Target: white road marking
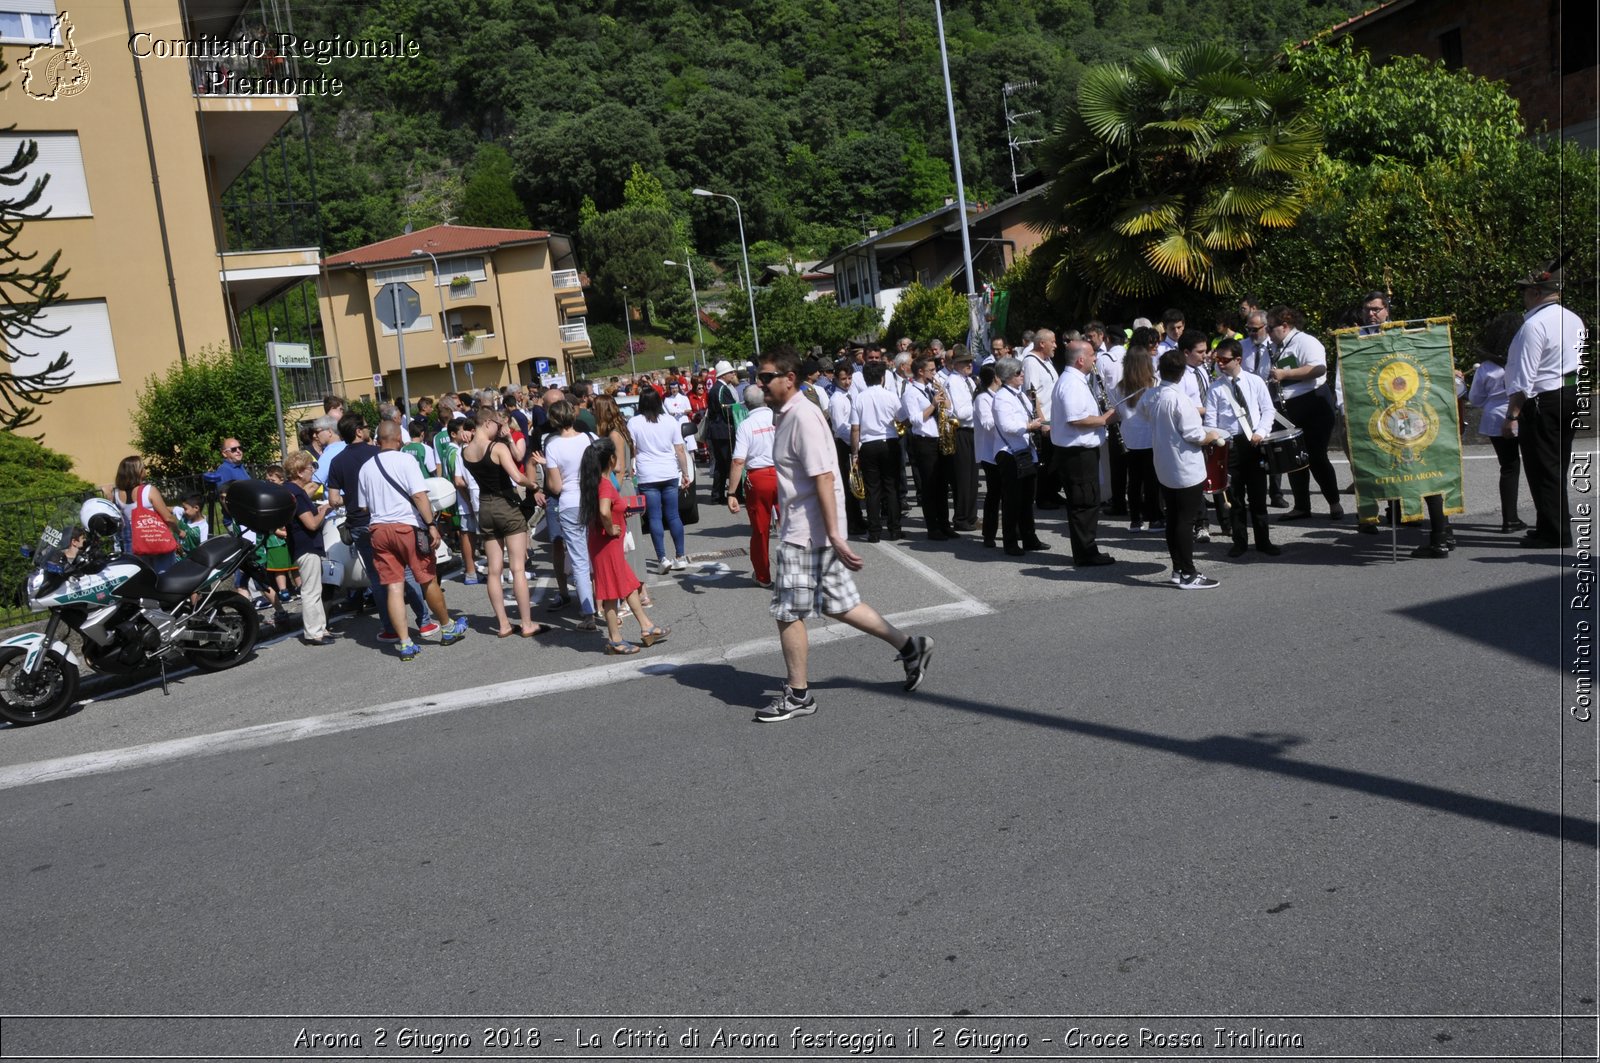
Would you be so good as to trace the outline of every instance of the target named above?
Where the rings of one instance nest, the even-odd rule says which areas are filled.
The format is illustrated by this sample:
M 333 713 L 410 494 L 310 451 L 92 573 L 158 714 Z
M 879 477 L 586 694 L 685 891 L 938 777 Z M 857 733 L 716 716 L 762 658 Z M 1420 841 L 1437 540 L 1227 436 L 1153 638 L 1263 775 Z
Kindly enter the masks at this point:
M 778 638 L 774 635 L 719 648 L 669 656 L 642 655 L 612 663 L 468 689 L 450 691 L 336 713 L 0 768 L 0 790 L 171 762 L 189 757 L 217 755 L 356 730 L 450 712 L 672 674 L 682 669 L 781 652 Z M 882 552 L 959 600 L 885 616 L 894 626 L 914 627 L 992 614 L 993 608 L 974 597 L 945 576 L 902 551 L 880 543 Z M 810 640 L 813 646 L 863 637 L 863 633 L 844 624 L 831 621 L 811 627 Z

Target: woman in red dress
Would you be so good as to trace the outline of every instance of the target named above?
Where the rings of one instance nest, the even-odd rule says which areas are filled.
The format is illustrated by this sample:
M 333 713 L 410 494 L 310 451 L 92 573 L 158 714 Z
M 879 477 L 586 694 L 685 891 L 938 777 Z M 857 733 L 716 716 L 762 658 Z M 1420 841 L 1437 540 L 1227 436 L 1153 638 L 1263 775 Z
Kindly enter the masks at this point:
M 641 640 L 646 647 L 666 639 L 670 631 L 654 624 L 647 615 L 640 597 L 641 583 L 629 565 L 624 552 L 626 513 L 613 473 L 617 450 L 609 437 L 599 437 L 585 452 L 581 467 L 581 520 L 587 528 L 589 550 L 595 586 L 595 597 L 601 604 L 608 631 L 607 654 L 638 654 L 640 646 L 622 640 L 618 601 L 625 599 L 641 629 Z

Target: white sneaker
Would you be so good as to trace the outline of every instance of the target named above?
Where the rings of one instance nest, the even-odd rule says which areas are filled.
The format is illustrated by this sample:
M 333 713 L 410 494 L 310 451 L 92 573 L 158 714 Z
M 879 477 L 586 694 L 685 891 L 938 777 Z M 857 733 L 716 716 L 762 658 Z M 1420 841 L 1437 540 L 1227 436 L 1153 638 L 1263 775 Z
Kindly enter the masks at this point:
M 671 563 L 671 569 L 674 571 L 683 571 L 687 569 L 688 565 L 688 561 L 686 557 L 680 556 L 673 559 Z

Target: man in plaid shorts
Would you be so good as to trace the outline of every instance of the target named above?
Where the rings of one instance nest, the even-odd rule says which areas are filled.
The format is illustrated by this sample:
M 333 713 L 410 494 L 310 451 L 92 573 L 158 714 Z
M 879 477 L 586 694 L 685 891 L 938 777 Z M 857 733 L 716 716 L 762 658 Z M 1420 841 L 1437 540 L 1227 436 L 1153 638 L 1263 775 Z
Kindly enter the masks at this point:
M 885 620 L 873 607 L 862 602 L 850 572 L 862 569 L 864 560 L 850 549 L 844 524 L 844 490 L 831 430 L 819 407 L 805 398 L 798 384 L 799 354 L 787 347 L 762 355 L 758 380 L 775 412 L 776 433 L 772 452 L 778 479 L 780 527 L 771 610 L 777 622 L 787 675 L 784 691 L 754 716 L 757 722 L 775 722 L 814 713 L 817 705 L 807 686 L 808 641 L 805 618 L 825 614 L 895 646 L 905 673 L 904 690 L 913 692 L 922 682 L 931 656 L 932 640 L 910 636 Z

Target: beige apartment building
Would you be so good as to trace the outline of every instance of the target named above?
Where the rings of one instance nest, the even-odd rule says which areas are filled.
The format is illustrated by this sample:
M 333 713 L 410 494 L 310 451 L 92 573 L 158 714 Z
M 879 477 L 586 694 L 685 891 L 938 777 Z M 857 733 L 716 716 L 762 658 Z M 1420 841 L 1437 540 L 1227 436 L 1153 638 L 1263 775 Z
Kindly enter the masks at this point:
M 41 318 L 42 325 L 68 330 L 53 341 L 33 341 L 38 353 L 15 369 L 27 373 L 64 349 L 72 355 L 67 389 L 40 408 L 42 421 L 28 431 L 74 459 L 78 473 L 95 483 L 108 482 L 121 458 L 130 453 L 135 396 L 147 379 L 209 347 L 238 344 L 238 315 L 319 271 L 315 228 L 276 228 L 262 247 L 224 217 L 223 194 L 298 112 L 297 96 L 236 93 L 236 78 L 296 75 L 295 64 L 277 56 L 216 61 L 174 55 L 154 42 L 263 36 L 286 26 L 286 14 L 274 0 L 91 0 L 0 0 L 0 53 L 8 64 L 0 97 L 0 124 L 17 128 L 0 136 L 0 152 L 9 162 L 20 140 L 37 140 L 40 154 L 29 175 L 50 174 L 43 202 L 51 214 L 22 226 L 22 249 L 47 257 L 59 248 L 68 299 Z
M 319 303 L 326 347 L 344 375 L 337 383 L 347 395 L 376 394 L 393 401 L 403 395 L 401 357 L 410 400 L 451 391 L 529 383 L 554 371 L 574 380 L 578 360 L 591 355 L 582 282 L 568 236 L 542 231 L 439 225 L 327 257 L 319 287 Z M 395 297 L 403 301 L 396 315 Z

